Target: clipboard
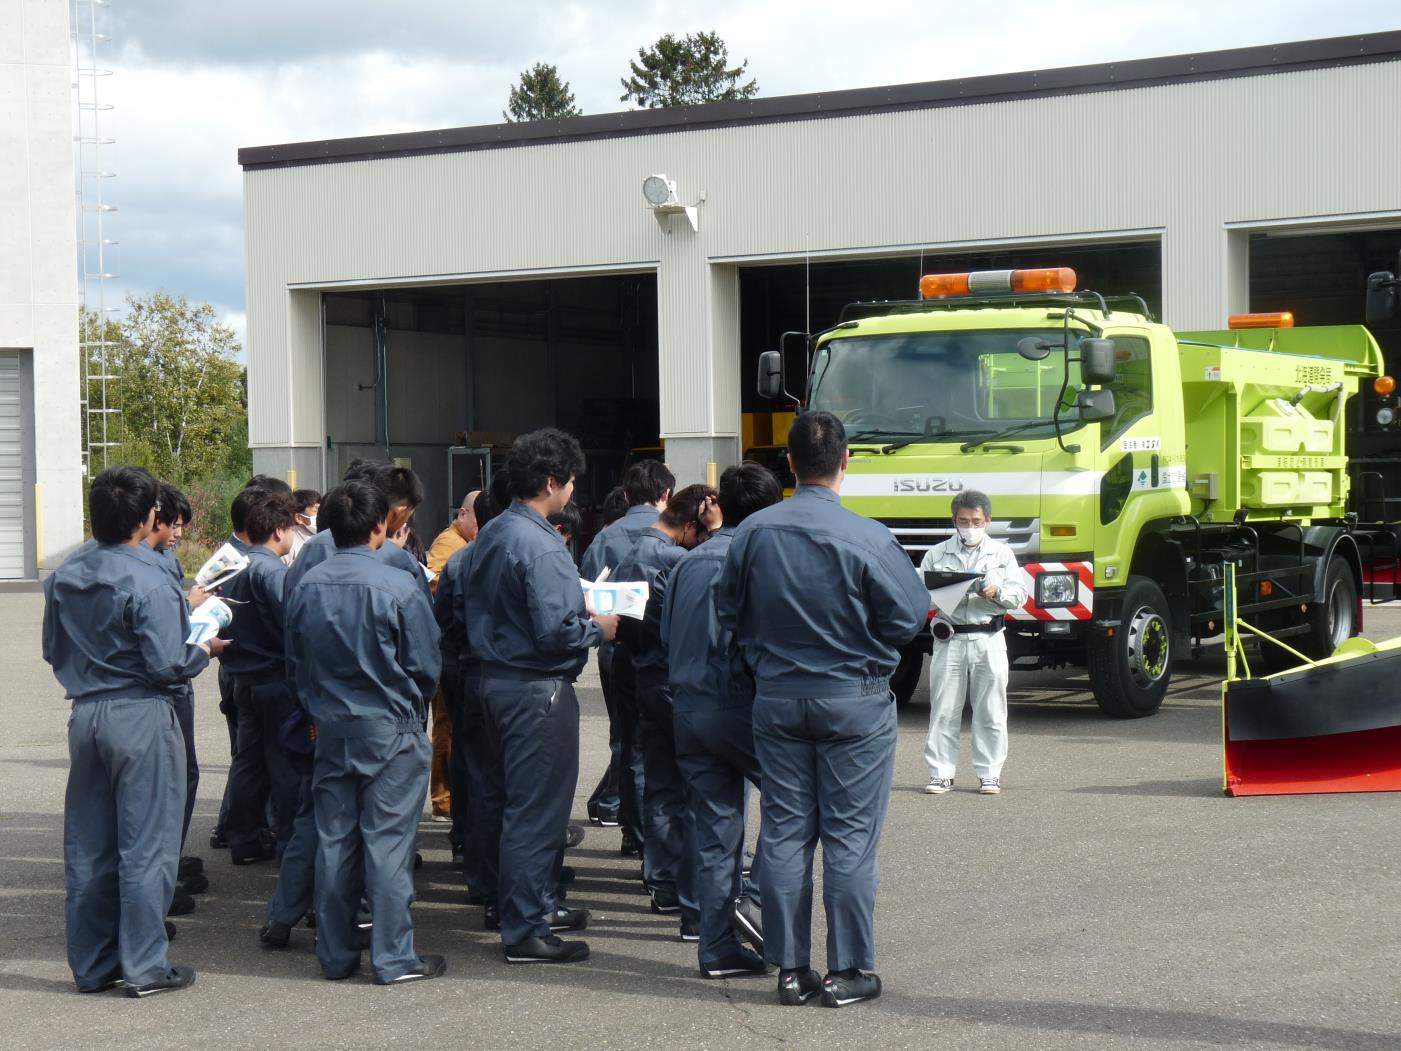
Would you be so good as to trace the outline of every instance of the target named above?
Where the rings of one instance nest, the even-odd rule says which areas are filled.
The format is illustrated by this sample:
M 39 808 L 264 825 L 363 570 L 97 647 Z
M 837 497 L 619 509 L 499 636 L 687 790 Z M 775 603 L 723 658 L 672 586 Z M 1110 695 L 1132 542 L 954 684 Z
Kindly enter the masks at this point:
M 941 571 L 931 570 L 924 573 L 925 582 L 930 594 L 931 607 L 947 616 L 951 615 L 972 587 L 974 583 L 982 577 L 981 573 L 961 571 Z

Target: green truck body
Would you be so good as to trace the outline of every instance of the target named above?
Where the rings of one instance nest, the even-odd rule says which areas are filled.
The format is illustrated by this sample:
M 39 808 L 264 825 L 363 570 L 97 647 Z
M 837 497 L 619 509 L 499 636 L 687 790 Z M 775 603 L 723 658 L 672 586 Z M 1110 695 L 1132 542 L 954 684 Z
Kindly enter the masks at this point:
M 835 412 L 846 424 L 852 456 L 841 494 L 846 507 L 887 524 L 917 565 L 927 549 L 951 535 L 951 498 L 965 488 L 986 492 L 993 505 L 992 536 L 1010 544 L 1031 580 L 1031 600 L 1008 621 L 1009 648 L 1017 667 L 1087 664 L 1097 700 L 1108 715 L 1139 716 L 1155 712 L 1167 688 L 1174 655 L 1210 643 L 1221 628 L 1221 565 L 1235 562 L 1243 590 L 1241 613 L 1310 652 L 1323 653 L 1360 628 L 1361 561 L 1345 520 L 1348 480 L 1342 408 L 1364 379 L 1381 374 L 1378 345 L 1362 326 L 1176 333 L 1133 305 L 1125 311 L 1088 292 L 975 297 L 864 306 L 865 317 L 844 322 L 811 340 L 806 407 Z M 902 701 L 914 690 L 929 643 L 926 637 L 907 650 L 893 686 Z M 766 370 L 781 377 L 782 359 L 772 352 L 760 364 L 762 389 Z

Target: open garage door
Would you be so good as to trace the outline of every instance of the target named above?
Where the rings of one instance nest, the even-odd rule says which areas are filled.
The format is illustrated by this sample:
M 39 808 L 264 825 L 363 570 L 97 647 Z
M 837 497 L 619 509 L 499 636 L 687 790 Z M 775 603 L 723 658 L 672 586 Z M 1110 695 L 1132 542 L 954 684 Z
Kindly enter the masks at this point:
M 488 460 L 497 467 L 515 434 L 555 425 L 579 437 L 588 457 L 588 471 L 578 482 L 575 499 L 585 517 L 585 535 L 591 535 L 591 517 L 636 448 L 654 448 L 659 441 L 656 278 L 645 274 L 326 294 L 324 347 L 328 485 L 356 458 L 395 459 L 410 464 L 423 480 L 427 496 L 415 524 L 427 541 L 450 520 L 463 495 L 486 480 Z

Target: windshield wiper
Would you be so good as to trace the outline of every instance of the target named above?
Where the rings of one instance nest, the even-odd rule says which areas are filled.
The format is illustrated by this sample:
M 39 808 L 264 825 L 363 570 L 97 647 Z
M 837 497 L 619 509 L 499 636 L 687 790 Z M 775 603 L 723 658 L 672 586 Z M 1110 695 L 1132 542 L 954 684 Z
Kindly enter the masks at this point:
M 979 446 L 1001 440 L 1033 429 L 1038 427 L 1055 426 L 1055 421 L 1051 419 L 1041 419 L 1032 421 L 998 432 L 974 439 L 961 445 L 960 451 L 966 453 Z
M 867 429 L 847 434 L 848 442 L 857 441 L 855 442 L 867 441 L 877 438 L 913 436 L 917 436 L 920 432 L 896 431 L 890 431 L 878 429 Z
M 944 430 L 939 432 L 923 434 L 895 443 L 884 446 L 881 450 L 882 454 L 888 454 L 912 445 L 941 441 L 951 438 L 979 434 L 990 434 L 994 432 L 983 430 L 961 431 Z

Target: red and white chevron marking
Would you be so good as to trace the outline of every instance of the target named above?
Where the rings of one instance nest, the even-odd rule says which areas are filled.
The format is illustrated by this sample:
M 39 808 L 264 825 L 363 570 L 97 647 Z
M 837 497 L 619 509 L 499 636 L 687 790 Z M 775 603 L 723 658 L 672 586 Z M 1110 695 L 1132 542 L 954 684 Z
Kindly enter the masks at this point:
M 1042 563 L 1027 563 L 1021 566 L 1031 581 L 1030 595 L 1023 607 L 1007 614 L 1009 619 L 1024 621 L 1080 621 L 1092 619 L 1094 585 L 1093 564 L 1086 562 L 1071 562 L 1067 563 L 1046 562 Z M 1035 604 L 1035 578 L 1041 572 L 1074 572 L 1078 578 L 1078 602 L 1072 606 L 1043 609 Z

